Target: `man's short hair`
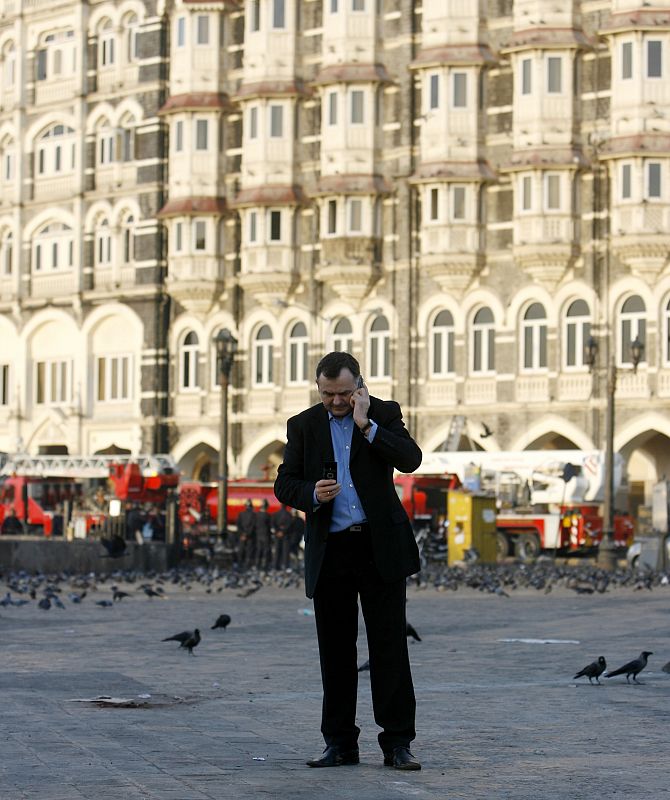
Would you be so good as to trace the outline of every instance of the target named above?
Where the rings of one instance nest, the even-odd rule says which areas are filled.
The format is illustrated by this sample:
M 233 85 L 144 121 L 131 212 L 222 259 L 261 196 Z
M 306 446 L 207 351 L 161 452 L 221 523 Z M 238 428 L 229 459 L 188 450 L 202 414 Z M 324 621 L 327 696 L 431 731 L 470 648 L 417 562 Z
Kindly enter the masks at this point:
M 316 368 L 316 379 L 318 379 L 322 373 L 326 378 L 333 379 L 337 379 L 343 369 L 348 369 L 356 379 L 360 374 L 360 364 L 349 352 L 335 351 L 326 355 L 321 359 Z

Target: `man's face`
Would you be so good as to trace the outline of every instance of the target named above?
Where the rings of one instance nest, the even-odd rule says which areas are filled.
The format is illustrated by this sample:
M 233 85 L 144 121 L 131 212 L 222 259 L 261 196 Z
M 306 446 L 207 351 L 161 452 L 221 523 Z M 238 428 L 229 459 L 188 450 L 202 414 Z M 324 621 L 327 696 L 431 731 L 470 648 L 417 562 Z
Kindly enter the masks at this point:
M 353 375 L 349 369 L 343 368 L 338 377 L 333 379 L 321 374 L 317 380 L 317 385 L 322 402 L 325 408 L 335 417 L 344 417 L 352 411 L 351 401 L 351 397 L 356 388 L 356 381 Z

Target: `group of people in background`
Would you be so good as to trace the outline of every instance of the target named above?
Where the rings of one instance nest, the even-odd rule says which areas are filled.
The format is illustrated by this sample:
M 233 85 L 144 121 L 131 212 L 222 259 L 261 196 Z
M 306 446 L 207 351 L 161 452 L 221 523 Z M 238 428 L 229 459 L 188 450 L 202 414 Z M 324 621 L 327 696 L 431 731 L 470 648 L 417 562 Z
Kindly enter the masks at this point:
M 247 499 L 244 510 L 237 517 L 237 532 L 234 543 L 237 556 L 237 563 L 241 568 L 248 569 L 255 567 L 260 570 L 285 570 L 291 567 L 292 560 L 298 560 L 300 543 L 303 539 L 305 525 L 304 520 L 296 509 L 291 510 L 284 504 L 275 514 L 270 514 L 268 500 L 263 500 L 259 509 L 255 508 L 251 499 Z

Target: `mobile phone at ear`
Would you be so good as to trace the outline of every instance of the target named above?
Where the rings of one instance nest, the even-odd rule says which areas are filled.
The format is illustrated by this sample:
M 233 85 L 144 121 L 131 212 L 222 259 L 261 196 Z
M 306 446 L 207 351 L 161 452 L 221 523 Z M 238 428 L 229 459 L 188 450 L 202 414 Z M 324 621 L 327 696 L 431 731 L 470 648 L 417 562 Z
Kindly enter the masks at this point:
M 360 389 L 364 387 L 364 380 L 362 376 L 363 375 L 359 375 L 357 380 L 356 389 Z
M 326 461 L 323 465 L 322 479 L 331 479 L 337 481 L 337 461 Z

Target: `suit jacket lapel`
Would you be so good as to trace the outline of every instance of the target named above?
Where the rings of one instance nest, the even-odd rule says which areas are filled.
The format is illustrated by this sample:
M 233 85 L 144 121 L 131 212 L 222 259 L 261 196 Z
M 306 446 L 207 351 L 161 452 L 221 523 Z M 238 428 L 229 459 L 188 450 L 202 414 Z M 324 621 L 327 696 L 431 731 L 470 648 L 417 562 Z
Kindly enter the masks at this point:
M 328 413 L 322 405 L 312 417 L 310 426 L 317 443 L 318 451 L 321 455 L 323 461 L 334 460 L 334 455 Z

